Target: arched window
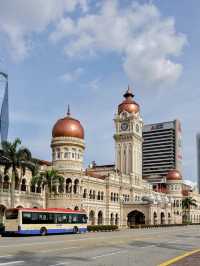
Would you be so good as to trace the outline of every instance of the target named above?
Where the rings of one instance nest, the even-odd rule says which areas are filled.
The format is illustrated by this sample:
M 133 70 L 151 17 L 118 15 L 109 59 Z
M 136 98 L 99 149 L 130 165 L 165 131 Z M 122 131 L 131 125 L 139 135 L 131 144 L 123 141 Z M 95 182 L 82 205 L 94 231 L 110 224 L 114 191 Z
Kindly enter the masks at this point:
M 89 198 L 92 199 L 93 193 L 92 195 L 92 190 L 90 190 L 89 194 Z
M 101 200 L 105 199 L 104 198 L 104 192 L 101 192 Z
M 165 224 L 165 215 L 162 211 L 160 215 L 161 225 L 164 224 Z
M 15 180 L 15 190 L 19 190 L 20 186 L 20 183 L 18 182 L 20 182 L 18 177 L 16 175 Z
M 103 213 L 104 212 L 100 211 L 98 213 L 98 225 L 104 224 L 103 223 Z
M 168 224 L 172 223 L 171 222 L 171 215 L 172 214 L 168 213 Z
M 155 211 L 153 214 L 153 222 L 155 226 L 157 223 L 157 213 Z
M 60 148 L 57 148 L 56 151 L 56 155 L 57 159 L 61 159 L 61 155 Z
M 114 193 L 113 196 L 113 200 L 115 203 L 116 199 L 116 193 Z
M 72 148 L 72 159 L 76 159 L 76 149 L 74 148 Z
M 93 199 L 97 198 L 96 197 L 96 194 L 94 190 L 93 191 Z
M 113 225 L 114 223 L 114 217 L 113 213 L 111 213 L 110 218 L 110 224 Z
M 87 198 L 87 189 L 84 189 L 83 196 L 83 198 Z
M 3 187 L 3 189 L 9 189 L 9 183 L 10 179 L 9 176 L 6 175 L 4 178 Z
M 119 221 L 119 218 L 117 213 L 116 212 L 115 219 L 115 225 L 118 225 Z
M 21 187 L 21 191 L 26 191 L 26 179 L 24 178 L 23 177 Z
M 111 201 L 113 201 L 113 192 L 111 192 Z
M 119 199 L 119 194 L 117 192 L 116 196 L 116 200 L 118 203 Z
M 68 148 L 65 148 L 64 151 L 64 157 L 65 159 L 69 159 L 69 152 Z
M 78 193 L 79 181 L 77 178 L 74 182 L 74 194 L 77 194 Z
M 52 151 L 52 157 L 54 161 L 56 158 L 56 154 L 54 148 Z
M 72 180 L 69 178 L 67 178 L 66 181 L 66 193 L 71 193 L 72 191 Z
M 100 200 L 101 198 L 100 191 L 98 191 L 97 200 Z

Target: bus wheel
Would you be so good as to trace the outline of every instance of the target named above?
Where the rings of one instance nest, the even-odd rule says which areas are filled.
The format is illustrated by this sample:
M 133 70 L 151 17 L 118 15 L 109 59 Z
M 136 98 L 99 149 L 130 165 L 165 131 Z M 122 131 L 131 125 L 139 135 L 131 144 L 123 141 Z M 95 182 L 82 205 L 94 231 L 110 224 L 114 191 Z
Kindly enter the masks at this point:
M 43 228 L 40 229 L 40 235 L 43 236 L 47 235 L 47 229 L 43 227 Z
M 77 234 L 79 231 L 78 227 L 76 225 L 73 229 L 73 233 Z

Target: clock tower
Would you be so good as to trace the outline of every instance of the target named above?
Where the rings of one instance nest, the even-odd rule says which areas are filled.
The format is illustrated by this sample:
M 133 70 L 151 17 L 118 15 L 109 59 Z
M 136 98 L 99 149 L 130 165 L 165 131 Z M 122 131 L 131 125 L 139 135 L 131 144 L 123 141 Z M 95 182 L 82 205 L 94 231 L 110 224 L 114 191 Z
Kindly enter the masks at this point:
M 116 162 L 115 161 L 116 168 L 120 173 L 133 176 L 133 178 L 138 184 L 142 179 L 142 133 L 143 123 L 142 119 L 140 115 L 140 106 L 133 100 L 134 96 L 129 86 L 128 89 L 124 95 L 123 95 L 125 99 L 123 101 L 118 107 L 117 113 L 114 119 L 116 131 L 114 135 L 115 145 L 115 154 L 116 154 L 115 158 Z

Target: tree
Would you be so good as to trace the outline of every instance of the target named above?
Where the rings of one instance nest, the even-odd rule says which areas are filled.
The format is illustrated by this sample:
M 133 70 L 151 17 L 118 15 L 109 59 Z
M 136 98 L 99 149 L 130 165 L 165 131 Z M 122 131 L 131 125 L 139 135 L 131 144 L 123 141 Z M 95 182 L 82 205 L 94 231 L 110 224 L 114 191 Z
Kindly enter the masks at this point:
M 36 183 L 39 187 L 43 186 L 41 187 L 47 186 L 49 193 L 52 193 L 53 191 L 53 189 L 58 183 L 59 187 L 63 187 L 64 180 L 63 176 L 58 173 L 58 171 L 52 168 L 52 169 L 44 171 L 39 173 L 39 170 L 32 178 L 32 182 L 31 180 L 32 185 L 36 185 Z
M 192 206 L 197 207 L 196 200 L 191 197 L 187 197 L 183 199 L 182 202 L 182 207 L 184 215 L 186 219 L 186 222 L 189 222 L 189 217 L 190 207 Z
M 24 176 L 27 169 L 34 171 L 35 165 L 32 161 L 32 156 L 30 150 L 24 147 L 20 146 L 22 141 L 18 138 L 16 138 L 13 142 L 5 141 L 2 142 L 2 153 L 3 163 L 5 167 L 4 170 L 4 174 L 8 174 L 10 169 L 12 174 L 11 177 L 11 186 L 10 190 L 11 196 L 11 205 L 12 209 L 14 207 L 15 197 L 15 184 L 16 180 L 19 180 L 19 173 L 21 173 L 20 178 L 21 180 L 22 176 Z

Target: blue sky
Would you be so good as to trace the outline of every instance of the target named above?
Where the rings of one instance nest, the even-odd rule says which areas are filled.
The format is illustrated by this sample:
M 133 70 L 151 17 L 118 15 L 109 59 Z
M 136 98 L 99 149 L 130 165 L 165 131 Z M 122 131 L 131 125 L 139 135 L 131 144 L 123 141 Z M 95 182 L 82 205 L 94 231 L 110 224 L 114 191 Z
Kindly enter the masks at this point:
M 51 130 L 56 120 L 66 114 L 68 102 L 70 104 L 72 115 L 80 120 L 85 129 L 86 139 L 85 166 L 95 159 L 99 163 L 114 163 L 114 146 L 113 137 L 114 129 L 113 118 L 118 105 L 122 99 L 122 95 L 128 84 L 132 86 L 145 123 L 151 123 L 172 120 L 176 118 L 181 120 L 183 131 L 183 163 L 184 177 L 196 182 L 196 134 L 200 129 L 200 121 L 198 113 L 200 102 L 199 75 L 200 63 L 200 55 L 199 51 L 200 43 L 200 2 L 196 0 L 191 1 L 185 0 L 124 1 L 58 0 L 28 0 L 1 0 L 0 5 L 0 50 L 1 70 L 7 71 L 9 75 L 10 109 L 10 128 L 9 135 L 10 139 L 20 137 L 25 145 L 30 148 L 34 156 L 44 159 L 51 159 L 50 143 L 51 139 Z

